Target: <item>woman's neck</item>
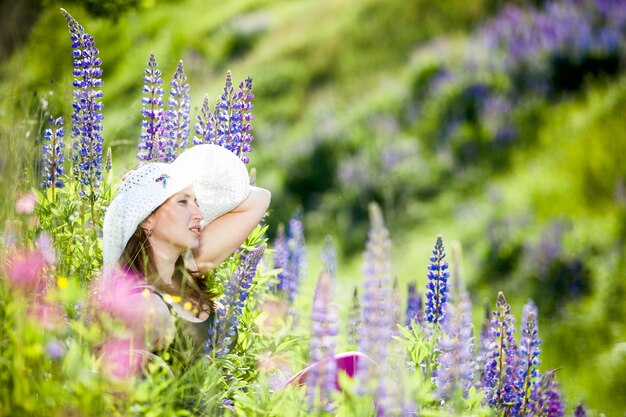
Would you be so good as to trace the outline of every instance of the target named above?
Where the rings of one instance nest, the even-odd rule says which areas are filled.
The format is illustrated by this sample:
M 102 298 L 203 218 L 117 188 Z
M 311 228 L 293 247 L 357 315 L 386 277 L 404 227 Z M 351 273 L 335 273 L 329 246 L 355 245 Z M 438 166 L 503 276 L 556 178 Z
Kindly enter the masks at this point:
M 178 251 L 170 250 L 164 250 L 167 248 L 152 247 L 152 253 L 155 266 L 158 274 L 158 278 L 166 285 L 172 285 L 172 278 L 174 274 L 177 260 L 181 255 Z

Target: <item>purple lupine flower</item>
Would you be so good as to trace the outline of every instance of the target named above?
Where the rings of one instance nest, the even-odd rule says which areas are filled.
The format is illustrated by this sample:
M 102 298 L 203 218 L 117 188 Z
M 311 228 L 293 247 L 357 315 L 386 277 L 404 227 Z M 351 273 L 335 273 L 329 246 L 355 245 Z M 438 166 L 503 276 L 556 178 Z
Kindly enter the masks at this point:
M 237 329 L 239 322 L 239 317 L 242 313 L 243 309 L 251 288 L 253 280 L 256 274 L 257 267 L 262 258 L 266 248 L 266 244 L 262 244 L 255 249 L 242 256 L 241 263 L 237 268 L 230 279 L 225 286 L 223 297 L 224 297 L 223 308 L 217 310 L 214 325 L 209 331 L 209 337 L 204 346 L 205 350 L 209 353 L 213 352 L 218 357 L 228 354 L 234 343 L 236 343 Z
M 165 118 L 162 83 L 161 72 L 158 68 L 158 64 L 153 52 L 151 52 L 148 61 L 143 80 L 144 84 L 142 88 L 144 95 L 142 99 L 142 130 L 138 147 L 137 157 L 141 162 L 160 161 L 163 155 L 163 135 L 165 124 Z
M 76 168 L 77 180 L 81 185 L 80 195 L 87 198 L 93 206 L 98 197 L 98 191 L 101 181 L 103 147 L 102 126 L 102 103 L 103 93 L 101 89 L 103 84 L 102 79 L 101 60 L 98 56 L 99 51 L 96 47 L 94 38 L 84 31 L 83 27 L 65 10 L 60 9 L 68 23 L 72 41 L 73 73 L 74 78 L 73 83 L 74 89 L 73 93 L 72 136 L 75 140 L 72 146 L 74 150 L 73 161 Z
M 428 268 L 428 281 L 427 285 L 425 309 L 424 313 L 426 321 L 430 323 L 439 323 L 444 317 L 444 306 L 447 300 L 448 288 L 448 279 L 450 275 L 448 268 L 448 264 L 444 259 L 446 255 L 444 251 L 443 238 L 439 235 L 436 240 L 435 246 L 432 252 L 433 256 L 430 257 L 430 264 Z
M 232 83 L 232 76 L 230 71 L 227 71 L 224 89 L 214 109 L 216 133 L 216 137 L 215 140 L 217 144 L 226 148 L 236 153 L 235 149 L 229 147 L 230 123 L 230 116 L 232 111 L 234 90 Z
M 41 185 L 43 189 L 52 188 L 53 198 L 54 198 L 54 188 L 63 188 L 65 185 L 61 178 L 64 173 L 63 163 L 65 159 L 64 150 L 65 146 L 63 138 L 65 132 L 63 128 L 64 120 L 62 117 L 56 119 L 50 115 L 49 122 L 50 128 L 46 129 L 43 134 L 45 142 L 42 148 L 41 171 L 43 180 Z
M 368 234 L 363 270 L 365 275 L 363 301 L 363 322 L 359 336 L 359 349 L 380 365 L 375 369 L 368 363 L 360 364 L 357 373 L 361 393 L 373 389 L 378 415 L 384 415 L 391 402 L 387 400 L 395 393 L 395 386 L 391 384 L 387 386 L 383 382 L 389 366 L 387 362 L 390 344 L 394 329 L 394 318 L 391 275 L 391 242 L 388 231 L 384 224 L 382 213 L 377 205 L 371 204 L 369 208 L 371 225 Z
M 348 320 L 348 344 L 356 349 L 359 345 L 359 336 L 361 325 L 362 310 L 361 306 L 359 302 L 358 289 L 356 286 L 354 289 L 352 301 L 350 308 Z
M 277 288 L 283 295 L 291 307 L 298 293 L 301 278 L 304 274 L 304 270 L 306 266 L 306 253 L 304 239 L 303 221 L 300 218 L 300 214 L 296 214 L 289 222 L 287 227 L 286 234 L 279 228 L 279 233 L 275 243 L 276 252 L 274 258 L 275 266 L 283 270 L 278 274 L 279 282 Z
M 253 128 L 251 122 L 255 119 L 251 111 L 255 107 L 252 103 L 254 96 L 252 92 L 252 77 L 247 77 L 244 81 L 240 83 L 238 87 L 239 91 L 235 94 L 235 102 L 233 108 L 236 112 L 233 118 L 231 125 L 232 145 L 236 149 L 236 153 L 244 163 L 248 163 L 250 158 L 246 155 L 252 150 L 251 143 L 254 138 L 250 133 Z
M 541 376 L 538 367 L 540 364 L 539 356 L 541 352 L 540 346 L 541 341 L 538 337 L 537 314 L 537 309 L 532 301 L 525 305 L 523 309 L 522 326 L 522 334 L 519 347 L 519 362 L 517 370 L 518 374 L 517 382 L 519 383 L 518 389 L 521 397 L 520 414 L 525 415 L 529 406 L 531 390 L 533 383 Z
M 285 282 L 289 279 L 285 277 L 289 274 L 288 264 L 289 262 L 289 247 L 287 243 L 287 237 L 286 237 L 284 225 L 280 224 L 278 228 L 276 238 L 274 242 L 274 253 L 273 257 L 274 263 L 274 267 L 280 271 L 277 276 L 278 282 L 270 289 L 273 293 L 282 292 L 285 287 Z
M 252 79 L 249 77 L 238 86 L 239 91 L 235 92 L 232 81 L 232 76 L 229 70 L 226 76 L 225 86 L 214 110 L 214 119 L 216 132 L 215 143 L 228 149 L 237 155 L 244 163 L 248 163 L 249 159 L 246 154 L 251 151 L 250 143 L 253 139 L 252 135 L 249 133 L 252 129 L 251 122 L 254 118 L 251 112 L 253 108 L 252 100 L 254 96 L 251 91 L 252 89 Z
M 555 378 L 555 374 L 553 370 L 547 370 L 542 376 L 540 380 L 535 383 L 531 393 L 532 407 L 529 411 L 531 415 L 550 417 L 559 417 L 564 416 L 564 406 L 561 401 L 557 383 Z
M 576 408 L 574 412 L 574 417 L 587 417 L 587 413 L 582 403 L 582 401 Z
M 333 284 L 333 276 L 326 272 L 322 272 L 319 277 L 314 296 L 312 310 L 312 326 L 310 348 L 310 363 L 320 363 L 320 367 L 313 367 L 307 378 L 307 396 L 310 411 L 321 411 L 332 412 L 333 408 L 331 404 L 331 393 L 335 390 L 336 362 L 332 359 L 335 352 L 336 336 L 338 332 L 338 315 L 336 307 L 332 302 Z
M 65 345 L 60 341 L 56 339 L 52 339 L 46 344 L 45 351 L 47 356 L 51 359 L 59 359 L 64 355 L 65 351 Z
M 481 378 L 482 388 L 486 395 L 485 401 L 499 412 L 509 405 L 514 405 L 519 403 L 517 396 L 515 367 L 517 358 L 517 348 L 514 337 L 515 329 L 515 319 L 510 313 L 510 306 L 507 302 L 503 293 L 499 292 L 495 310 L 492 314 L 488 337 L 489 350 L 486 355 Z
M 408 290 L 407 305 L 405 317 L 405 326 L 409 329 L 411 325 L 411 321 L 413 321 L 417 324 L 421 323 L 423 319 L 422 304 L 421 296 L 419 294 L 416 289 L 416 283 L 408 283 Z
M 191 98 L 189 92 L 190 86 L 187 82 L 187 78 L 184 72 L 182 59 L 178 64 L 177 69 L 174 74 L 173 79 L 170 83 L 170 96 L 168 102 L 167 119 L 165 124 L 164 135 L 167 138 L 166 145 L 164 162 L 172 162 L 177 156 L 179 149 L 185 149 L 189 144 L 189 124 L 190 102 Z
M 205 95 L 203 101 L 200 111 L 200 114 L 196 115 L 197 122 L 194 126 L 194 129 L 197 136 L 194 136 L 193 143 L 195 145 L 208 143 L 209 144 L 215 143 L 216 134 L 215 115 L 210 110 L 208 95 Z
M 437 342 L 440 352 L 438 359 L 438 365 L 435 370 L 434 377 L 436 388 L 436 396 L 442 400 L 450 399 L 457 391 L 467 395 L 474 382 L 475 373 L 474 352 L 474 343 L 472 319 L 471 313 L 472 309 L 471 303 L 468 296 L 462 296 L 458 302 L 445 304 L 446 314 L 441 324 L 443 332 Z

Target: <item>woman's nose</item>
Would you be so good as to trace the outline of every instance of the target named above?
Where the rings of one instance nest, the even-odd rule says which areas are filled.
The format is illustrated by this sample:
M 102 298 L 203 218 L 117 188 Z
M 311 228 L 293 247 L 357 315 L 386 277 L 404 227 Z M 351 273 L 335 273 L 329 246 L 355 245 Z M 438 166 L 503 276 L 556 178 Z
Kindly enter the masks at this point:
M 198 220 L 202 220 L 203 216 L 198 206 L 194 205 L 193 204 L 193 209 L 192 216 L 193 218 Z

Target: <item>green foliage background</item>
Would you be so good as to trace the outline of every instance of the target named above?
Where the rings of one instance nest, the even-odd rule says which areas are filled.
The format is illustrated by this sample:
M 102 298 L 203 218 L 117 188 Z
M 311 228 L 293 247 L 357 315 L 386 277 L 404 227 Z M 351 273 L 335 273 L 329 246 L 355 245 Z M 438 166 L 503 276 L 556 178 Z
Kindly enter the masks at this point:
M 612 416 L 626 411 L 626 286 L 624 238 L 626 234 L 626 128 L 626 77 L 623 73 L 587 78 L 581 88 L 552 101 L 526 96 L 521 111 L 515 114 L 523 128 L 521 145 L 503 153 L 482 152 L 469 163 L 461 157 L 469 139 L 443 144 L 444 152 L 431 142 L 446 111 L 461 100 L 463 84 L 445 96 L 425 99 L 427 80 L 442 62 L 455 64 L 466 51 L 470 36 L 505 4 L 496 0 L 431 2 L 424 0 L 327 0 L 309 1 L 243 0 L 223 2 L 200 0 L 110 2 L 110 10 L 94 11 L 91 2 L 59 2 L 48 0 L 31 4 L 39 13 L 25 20 L 28 29 L 2 34 L 16 39 L 14 50 L 4 49 L 0 64 L 0 189 L 3 194 L 0 211 L 6 229 L 11 227 L 15 196 L 36 184 L 41 123 L 46 113 L 69 116 L 71 109 L 71 50 L 65 22 L 58 9 L 64 6 L 95 38 L 104 64 L 104 144 L 113 148 L 116 177 L 135 164 L 135 147 L 140 133 L 141 81 L 148 54 L 153 50 L 167 81 L 182 58 L 192 89 L 193 106 L 198 108 L 205 93 L 216 99 L 228 68 L 237 82 L 249 75 L 254 78 L 255 130 L 251 165 L 258 170 L 258 183 L 272 190 L 273 200 L 268 221 L 271 233 L 298 208 L 303 208 L 309 251 L 309 280 L 304 283 L 303 297 L 310 293 L 319 267 L 318 255 L 325 235 L 330 233 L 341 248 L 338 297 L 349 294 L 360 276 L 361 253 L 367 229 L 367 203 L 374 199 L 382 205 L 394 244 L 394 271 L 402 285 L 414 280 L 425 284 L 428 255 L 437 234 L 459 242 L 463 250 L 463 274 L 476 305 L 493 304 L 500 289 L 518 309 L 529 298 L 536 300 L 546 367 L 562 367 L 557 374 L 569 401 L 581 401 Z M 366 188 L 340 181 L 339 166 L 352 157 L 373 177 Z M 409 163 L 390 173 L 379 167 L 380 155 L 387 147 L 396 147 L 412 156 Z M 548 246 L 560 248 L 554 256 L 546 256 Z M 420 114 L 410 112 L 417 105 Z

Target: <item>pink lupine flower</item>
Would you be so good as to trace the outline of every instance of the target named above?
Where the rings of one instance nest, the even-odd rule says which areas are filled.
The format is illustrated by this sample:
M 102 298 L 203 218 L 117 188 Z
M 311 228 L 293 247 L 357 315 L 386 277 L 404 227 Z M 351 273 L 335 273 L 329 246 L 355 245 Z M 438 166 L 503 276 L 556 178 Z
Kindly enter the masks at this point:
M 128 328 L 137 332 L 142 332 L 146 321 L 146 313 L 148 310 L 149 304 L 148 298 L 143 295 L 140 285 L 144 282 L 140 277 L 132 273 L 123 271 L 119 269 L 114 269 L 96 279 L 92 293 L 93 296 L 92 301 L 97 312 L 107 314 L 113 318 L 121 320 Z
M 21 251 L 17 251 L 8 258 L 5 269 L 6 275 L 10 284 L 13 288 L 21 290 L 25 292 L 29 292 L 43 288 L 44 278 L 45 277 L 44 270 L 47 264 L 44 256 L 41 251 L 25 249 Z
M 101 364 L 103 372 L 110 378 L 119 379 L 127 379 L 139 373 L 144 361 L 144 356 L 142 353 L 144 346 L 134 338 L 109 338 L 101 347 Z
M 29 192 L 24 194 L 17 200 L 16 205 L 16 212 L 19 214 L 32 214 L 34 211 L 36 200 L 36 196 L 33 192 Z

